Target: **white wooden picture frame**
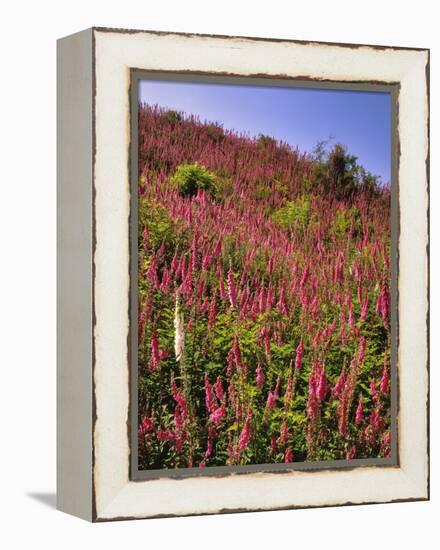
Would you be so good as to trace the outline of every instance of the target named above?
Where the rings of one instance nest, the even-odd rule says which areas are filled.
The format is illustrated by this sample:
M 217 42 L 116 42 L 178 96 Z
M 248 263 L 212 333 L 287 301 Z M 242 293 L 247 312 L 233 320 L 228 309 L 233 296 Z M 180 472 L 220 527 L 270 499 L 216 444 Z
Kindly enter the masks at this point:
M 252 38 L 193 35 L 94 28 L 58 40 L 58 495 L 58 509 L 91 521 L 266 510 L 429 499 L 429 445 L 428 422 L 429 390 L 429 300 L 428 296 L 429 224 L 429 50 Z M 370 83 L 395 85 L 397 90 L 396 154 L 398 249 L 397 299 L 395 317 L 397 325 L 396 426 L 398 433 L 395 465 L 360 465 L 349 468 L 293 469 L 289 471 L 255 471 L 217 475 L 196 475 L 178 479 L 169 474 L 150 479 L 137 479 L 131 475 L 130 426 L 131 373 L 130 358 L 130 140 L 130 89 L 132 70 L 290 80 L 305 79 L 315 83 L 332 82 L 355 86 Z

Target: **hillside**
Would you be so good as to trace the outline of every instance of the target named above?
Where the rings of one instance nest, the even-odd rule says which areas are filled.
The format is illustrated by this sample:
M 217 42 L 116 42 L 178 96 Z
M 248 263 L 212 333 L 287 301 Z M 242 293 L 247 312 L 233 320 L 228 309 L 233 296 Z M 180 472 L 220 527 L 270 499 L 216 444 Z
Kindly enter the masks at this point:
M 390 453 L 389 367 L 390 355 L 390 192 L 386 186 L 381 186 L 339 145 L 327 153 L 311 156 L 267 136 L 250 138 L 178 113 L 144 105 L 139 110 L 139 465 L 141 469 L 381 457 Z

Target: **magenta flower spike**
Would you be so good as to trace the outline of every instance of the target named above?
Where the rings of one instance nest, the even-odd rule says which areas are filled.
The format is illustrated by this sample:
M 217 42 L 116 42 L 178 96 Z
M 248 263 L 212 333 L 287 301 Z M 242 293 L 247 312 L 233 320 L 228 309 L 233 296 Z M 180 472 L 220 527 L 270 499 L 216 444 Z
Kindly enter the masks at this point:
M 232 307 L 236 307 L 237 303 L 237 297 L 235 285 L 234 278 L 231 267 L 228 272 L 227 280 L 228 286 L 228 295 L 231 306 Z
M 256 371 L 256 387 L 260 390 L 262 386 L 265 378 L 263 369 L 260 362 L 258 365 Z
M 385 363 L 383 370 L 381 379 L 380 384 L 380 389 L 381 393 L 386 394 L 389 392 L 389 384 L 390 380 L 389 369 L 388 369 L 386 364 Z
M 154 329 L 152 333 L 151 340 L 151 345 L 152 365 L 153 369 L 154 369 L 158 368 L 160 360 L 159 345 L 158 335 L 156 329 Z
M 287 463 L 292 463 L 294 459 L 293 452 L 290 447 L 286 449 L 285 454 L 284 462 Z
M 322 367 L 319 373 L 318 379 L 316 387 L 316 397 L 319 402 L 323 401 L 327 392 L 327 381 L 326 376 L 325 369 L 326 368 Z
M 251 406 L 249 406 L 246 418 L 245 423 L 239 437 L 238 446 L 237 448 L 239 453 L 243 451 L 247 446 L 250 438 L 250 422 L 252 415 L 252 411 L 250 407 Z
M 303 356 L 304 348 L 303 342 L 301 339 L 296 349 L 295 367 L 296 371 L 301 369 Z
M 363 417 L 363 403 L 362 398 L 359 398 L 358 406 L 357 407 L 355 417 L 355 425 L 358 426 L 362 423 Z

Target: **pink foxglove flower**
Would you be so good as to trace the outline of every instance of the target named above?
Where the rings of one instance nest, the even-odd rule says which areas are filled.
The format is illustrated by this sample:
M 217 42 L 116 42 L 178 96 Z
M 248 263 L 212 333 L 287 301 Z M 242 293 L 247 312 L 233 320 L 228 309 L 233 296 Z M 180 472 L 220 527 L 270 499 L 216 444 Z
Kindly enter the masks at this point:
M 382 431 L 384 423 L 380 413 L 380 408 L 376 407 L 372 412 L 370 416 L 370 424 L 373 431 L 374 432 L 378 432 Z
M 208 439 L 207 449 L 206 450 L 204 455 L 205 459 L 208 459 L 210 456 L 211 458 L 213 447 L 212 440 L 210 439 Z
M 230 303 L 232 307 L 236 307 L 237 303 L 237 297 L 235 285 L 234 278 L 231 267 L 228 272 L 227 280 L 228 284 L 228 295 Z
M 281 426 L 280 431 L 280 435 L 278 439 L 278 444 L 282 445 L 286 444 L 289 438 L 289 432 L 288 425 L 286 421 L 284 421 Z
M 163 442 L 172 441 L 175 439 L 175 434 L 170 430 L 163 430 L 160 428 L 158 428 L 157 433 L 157 438 L 158 440 Z
M 219 401 L 222 401 L 224 398 L 224 392 L 223 387 L 222 380 L 220 376 L 218 376 L 215 383 L 215 392 L 217 397 Z
M 205 375 L 205 402 L 207 410 L 211 413 L 215 412 L 216 406 L 216 398 L 213 391 L 212 386 L 210 383 L 207 375 Z
M 346 380 L 345 367 L 344 367 L 338 379 L 336 384 L 333 388 L 332 392 L 333 396 L 337 398 L 341 393 L 344 387 Z
M 326 368 L 322 367 L 318 378 L 316 390 L 316 396 L 319 402 L 323 401 L 327 392 L 327 383 L 325 369 Z
M 144 415 L 139 426 L 138 431 L 139 436 L 144 436 L 150 432 L 152 432 L 154 428 L 154 422 L 153 418 L 150 418 Z
M 319 327 L 315 336 L 312 344 L 315 349 L 319 344 L 319 343 L 321 336 L 321 330 Z
M 217 426 L 221 421 L 226 411 L 225 405 L 221 405 L 219 408 L 215 409 L 213 413 L 210 416 L 211 423 L 212 422 Z
M 176 248 L 170 267 L 170 273 L 173 274 L 176 272 L 178 265 L 178 253 Z
M 288 315 L 288 311 L 286 299 L 285 287 L 283 286 L 282 286 L 280 295 L 279 300 L 277 306 L 279 310 L 282 314 L 286 316 Z
M 227 359 L 227 366 L 226 373 L 228 377 L 232 376 L 232 375 L 235 370 L 235 366 L 233 349 L 231 347 L 231 349 L 228 354 Z
M 262 367 L 260 363 L 259 362 L 256 371 L 256 387 L 260 390 L 264 382 L 264 372 Z
M 277 450 L 277 439 L 276 437 L 272 437 L 270 443 L 270 454 L 271 456 L 275 455 L 275 454 Z
M 365 337 L 361 337 L 358 351 L 357 360 L 358 365 L 361 365 L 363 362 L 365 354 L 366 346 L 366 341 Z
M 388 393 L 389 389 L 389 382 L 390 380 L 389 375 L 389 371 L 386 364 L 385 363 L 383 370 L 381 379 L 380 384 L 380 389 L 381 393 L 386 394 Z
M 303 341 L 301 340 L 296 349 L 295 367 L 296 371 L 301 369 L 303 356 L 304 348 Z
M 388 317 L 390 309 L 390 299 L 388 287 L 385 282 L 382 282 L 380 301 L 380 313 L 384 323 L 385 327 L 388 328 Z
M 197 228 L 194 232 L 194 234 L 191 249 L 192 247 L 192 253 L 191 260 L 192 270 L 195 271 L 197 270 L 197 266 L 198 246 L 198 241 Z
M 357 450 L 355 445 L 354 444 L 348 452 L 347 451 L 346 458 L 348 460 L 353 460 L 356 456 Z
M 366 296 L 362 303 L 361 315 L 360 317 L 361 321 L 365 321 L 367 316 L 368 310 L 368 296 Z
M 246 418 L 245 423 L 241 432 L 240 435 L 237 448 L 239 452 L 243 451 L 247 446 L 250 438 L 250 423 L 252 415 L 252 412 L 250 407 L 249 406 Z
M 259 311 L 260 313 L 264 313 L 266 311 L 267 305 L 267 296 L 266 291 L 264 287 L 263 286 L 260 290 L 259 295 Z
M 151 345 L 152 363 L 153 369 L 157 369 L 159 365 L 160 360 L 159 343 L 158 337 L 156 328 L 154 329 L 152 333 L 151 340 Z
M 168 291 L 171 281 L 171 279 L 167 268 L 165 267 L 163 271 L 161 284 L 160 285 L 160 290 L 165 292 Z
M 272 409 L 276 407 L 276 398 L 272 392 L 269 392 L 266 405 L 267 405 L 268 409 Z
M 293 453 L 290 447 L 286 449 L 285 454 L 284 462 L 286 463 L 290 463 L 293 462 Z
M 362 398 L 359 398 L 358 406 L 357 407 L 355 417 L 355 425 L 358 426 L 362 423 L 363 417 L 363 403 Z

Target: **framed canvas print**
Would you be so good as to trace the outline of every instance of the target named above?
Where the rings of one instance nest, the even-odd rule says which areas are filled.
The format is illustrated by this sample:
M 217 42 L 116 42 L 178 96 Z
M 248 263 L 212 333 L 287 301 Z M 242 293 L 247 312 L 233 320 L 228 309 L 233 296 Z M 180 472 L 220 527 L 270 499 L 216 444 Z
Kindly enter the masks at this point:
M 428 320 L 429 92 L 429 50 L 417 49 L 93 28 L 58 41 L 58 509 L 94 521 L 419 500 L 429 499 L 428 409 L 429 401 Z

